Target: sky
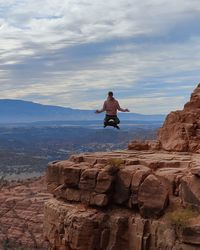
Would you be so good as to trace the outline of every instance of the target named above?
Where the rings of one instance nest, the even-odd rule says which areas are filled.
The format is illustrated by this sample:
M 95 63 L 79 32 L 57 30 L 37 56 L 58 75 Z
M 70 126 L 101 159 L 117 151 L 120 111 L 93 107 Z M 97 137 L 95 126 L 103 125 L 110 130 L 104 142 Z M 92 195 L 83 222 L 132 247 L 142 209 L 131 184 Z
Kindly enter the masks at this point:
M 147 114 L 166 114 L 173 110 L 182 109 L 185 102 L 189 100 L 190 94 L 200 81 L 200 0 L 194 0 L 96 0 L 0 0 L 0 99 L 20 99 L 45 104 L 84 109 L 94 109 L 101 108 L 102 104 L 106 97 L 108 91 L 113 91 L 123 108 L 129 108 L 131 112 Z

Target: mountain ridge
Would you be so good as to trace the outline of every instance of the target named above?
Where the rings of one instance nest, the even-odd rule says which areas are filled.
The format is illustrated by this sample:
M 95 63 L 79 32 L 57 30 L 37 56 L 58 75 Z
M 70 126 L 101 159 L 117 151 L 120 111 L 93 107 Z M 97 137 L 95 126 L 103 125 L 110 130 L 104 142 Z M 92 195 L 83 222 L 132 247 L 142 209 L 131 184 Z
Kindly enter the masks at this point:
M 22 100 L 16 99 L 0 99 L 0 123 L 25 122 L 49 121 L 61 120 L 65 121 L 80 120 L 101 120 L 105 114 L 96 115 L 93 110 L 78 109 L 74 109 L 69 107 L 65 107 L 54 105 L 46 105 L 29 101 Z M 136 120 L 149 121 L 147 120 L 156 121 L 163 121 L 166 115 L 159 114 L 151 115 L 147 115 L 136 113 L 120 113 L 120 117 L 125 120 Z

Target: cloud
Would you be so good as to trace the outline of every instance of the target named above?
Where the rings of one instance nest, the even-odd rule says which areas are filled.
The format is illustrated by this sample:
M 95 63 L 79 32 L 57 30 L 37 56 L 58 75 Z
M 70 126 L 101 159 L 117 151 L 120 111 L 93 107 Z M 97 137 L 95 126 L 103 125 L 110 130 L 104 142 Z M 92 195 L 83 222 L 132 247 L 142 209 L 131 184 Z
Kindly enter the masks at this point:
M 55 0 L 28 0 L 12 0 L 4 1 L 0 0 L 0 63 L 1 67 L 0 76 L 0 98 L 16 98 L 37 101 L 44 103 L 75 107 L 94 108 L 102 102 L 107 91 L 111 89 L 115 91 L 118 97 L 124 104 L 133 108 L 135 112 L 154 113 L 156 105 L 156 112 L 165 113 L 172 109 L 180 108 L 199 80 L 200 34 L 198 24 L 200 20 L 200 4 L 198 0 L 193 0 L 189 2 L 185 0 L 170 1 L 164 0 L 146 0 L 142 1 L 136 0 L 109 0 L 105 2 L 98 0 L 71 0 L 67 1 Z M 159 101 L 164 104 L 158 106 Z

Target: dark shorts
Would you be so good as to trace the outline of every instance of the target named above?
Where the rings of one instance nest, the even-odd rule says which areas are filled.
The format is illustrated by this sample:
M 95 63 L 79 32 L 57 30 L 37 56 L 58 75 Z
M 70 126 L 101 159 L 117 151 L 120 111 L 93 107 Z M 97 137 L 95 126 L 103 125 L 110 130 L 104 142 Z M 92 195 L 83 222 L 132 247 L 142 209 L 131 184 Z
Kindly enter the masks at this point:
M 118 124 L 120 123 L 119 117 L 118 119 L 117 115 L 106 115 L 104 121 L 104 125 L 106 125 L 108 123 L 109 119 L 113 119 L 117 125 Z

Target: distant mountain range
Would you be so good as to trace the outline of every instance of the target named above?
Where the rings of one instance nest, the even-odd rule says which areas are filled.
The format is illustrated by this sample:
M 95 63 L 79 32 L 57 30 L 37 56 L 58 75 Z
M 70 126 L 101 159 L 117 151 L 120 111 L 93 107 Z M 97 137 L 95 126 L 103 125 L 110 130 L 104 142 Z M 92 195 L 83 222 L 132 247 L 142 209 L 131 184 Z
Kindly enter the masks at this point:
M 94 113 L 94 110 L 86 110 L 67 108 L 58 106 L 48 105 L 44 105 L 37 103 L 26 101 L 20 100 L 4 99 L 0 99 L 0 123 L 22 123 L 26 122 L 49 121 L 75 121 L 82 120 L 80 121 L 96 120 L 100 120 L 104 118 L 104 114 L 100 114 L 98 115 Z M 124 120 L 150 121 L 163 121 L 166 115 L 146 115 L 135 113 L 119 113 L 119 117 Z

